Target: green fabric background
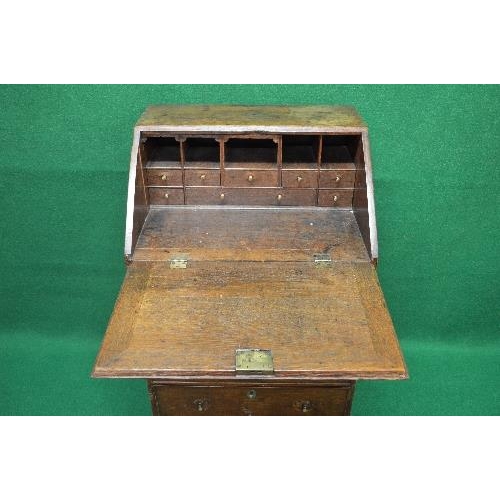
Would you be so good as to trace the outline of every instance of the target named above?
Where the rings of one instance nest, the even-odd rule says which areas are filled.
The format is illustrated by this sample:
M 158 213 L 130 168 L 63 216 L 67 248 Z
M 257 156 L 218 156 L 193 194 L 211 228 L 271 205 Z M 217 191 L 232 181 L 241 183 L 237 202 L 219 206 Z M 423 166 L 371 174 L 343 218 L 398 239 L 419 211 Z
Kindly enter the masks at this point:
M 500 309 L 499 305 L 500 99 L 500 86 L 374 86 L 188 85 L 128 86 L 0 86 L 0 199 L 2 208 L 0 258 L 0 414 L 63 415 L 151 414 L 144 380 L 92 380 L 90 372 L 125 272 L 122 255 L 129 156 L 133 125 L 147 104 L 160 103 L 345 104 L 356 106 L 370 127 L 380 252 L 379 276 L 405 355 L 411 378 L 407 381 L 363 381 L 358 384 L 352 414 L 500 414 Z

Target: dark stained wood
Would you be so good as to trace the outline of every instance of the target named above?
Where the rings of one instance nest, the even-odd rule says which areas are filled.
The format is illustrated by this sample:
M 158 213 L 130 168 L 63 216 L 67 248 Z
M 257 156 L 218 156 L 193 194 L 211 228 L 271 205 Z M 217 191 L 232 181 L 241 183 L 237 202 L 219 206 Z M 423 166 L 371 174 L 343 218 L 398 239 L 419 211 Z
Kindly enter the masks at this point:
M 93 377 L 147 378 L 154 415 L 349 415 L 356 379 L 406 379 L 406 368 L 373 264 L 378 256 L 371 166 L 367 128 L 353 108 L 324 106 L 159 106 L 148 108 L 135 128 L 131 160 L 125 244 L 128 270 L 93 371 Z M 236 372 L 235 354 L 241 348 L 272 350 L 275 371 L 266 374 Z
M 319 188 L 331 188 L 335 189 L 344 188 L 353 188 L 356 171 L 354 170 L 320 170 Z
M 259 381 L 253 384 L 239 383 L 230 385 L 212 382 L 186 386 L 154 380 L 149 383 L 149 390 L 151 397 L 154 415 L 217 416 L 229 415 L 254 416 L 285 415 L 292 416 L 336 415 L 340 416 L 349 414 L 354 382 L 328 386 L 306 385 L 275 385 Z
M 283 169 L 282 172 L 282 179 L 283 187 L 288 188 L 317 188 L 318 184 L 317 175 L 316 169 L 301 170 L 293 169 L 295 170 Z
M 278 187 L 278 170 L 276 169 L 271 170 L 269 169 L 264 170 L 250 169 L 235 169 L 227 167 L 225 173 L 225 186 L 232 187 Z
M 205 205 L 238 206 L 244 205 L 253 206 L 314 206 L 316 203 L 316 191 L 311 189 L 292 189 L 270 188 L 240 188 L 218 187 L 186 187 L 186 205 Z M 226 178 L 228 174 L 228 170 L 226 170 Z
M 95 376 L 170 378 L 177 376 L 219 376 L 235 379 L 235 350 L 243 347 L 273 350 L 275 378 L 298 376 L 308 379 L 322 378 L 349 379 L 367 378 L 396 379 L 406 377 L 406 370 L 374 271 L 369 262 L 336 262 L 328 267 L 319 267 L 310 262 L 253 262 L 208 261 L 189 263 L 186 269 L 171 269 L 168 262 L 133 262 L 129 267 L 127 276 L 94 371 Z M 140 306 L 131 308 L 129 294 L 134 294 Z
M 220 170 L 208 169 L 185 169 L 185 182 L 186 186 L 220 186 Z
M 315 253 L 328 253 L 334 261 L 357 261 L 368 262 L 369 258 L 354 217 L 351 211 L 308 208 L 273 209 L 269 208 L 236 208 L 214 207 L 210 209 L 198 209 L 194 207 L 157 207 L 151 209 L 134 253 L 134 259 L 155 261 L 170 259 L 172 255 L 189 253 L 191 259 L 205 261 L 222 260 L 239 261 L 243 260 L 256 261 L 311 261 Z M 228 231 L 228 227 L 235 229 Z
M 350 208 L 352 207 L 353 189 L 320 189 L 318 197 L 318 206 L 325 207 Z
M 177 188 L 148 187 L 149 197 L 151 205 L 184 205 L 184 194 L 183 189 Z
M 146 181 L 149 186 L 183 186 L 182 171 L 181 169 L 156 169 L 145 169 Z

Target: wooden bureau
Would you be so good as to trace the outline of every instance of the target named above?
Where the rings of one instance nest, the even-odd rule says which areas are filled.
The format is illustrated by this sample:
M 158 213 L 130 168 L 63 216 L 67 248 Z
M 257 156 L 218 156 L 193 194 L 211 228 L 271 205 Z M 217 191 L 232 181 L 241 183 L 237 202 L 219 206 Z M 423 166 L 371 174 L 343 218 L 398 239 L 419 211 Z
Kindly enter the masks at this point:
M 349 415 L 356 379 L 406 379 L 407 371 L 375 271 L 378 256 L 374 198 L 367 128 L 353 108 L 316 106 L 291 107 L 261 106 L 154 106 L 147 109 L 135 127 L 130 169 L 125 242 L 126 276 L 93 371 L 93 377 L 147 379 L 154 415 Z

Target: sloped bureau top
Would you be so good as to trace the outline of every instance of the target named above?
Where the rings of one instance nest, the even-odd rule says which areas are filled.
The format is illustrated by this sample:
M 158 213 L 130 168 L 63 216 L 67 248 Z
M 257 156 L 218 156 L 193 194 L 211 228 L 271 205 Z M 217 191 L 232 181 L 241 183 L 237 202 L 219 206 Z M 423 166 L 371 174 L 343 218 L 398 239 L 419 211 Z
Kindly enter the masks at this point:
M 406 379 L 406 367 L 375 269 L 378 254 L 373 186 L 367 126 L 353 108 L 340 106 L 161 106 L 148 107 L 136 124 L 131 154 L 125 245 L 127 273 L 94 368 L 94 377 L 140 377 L 177 385 L 190 408 L 203 412 L 206 405 L 198 395 L 188 402 L 188 388 L 201 383 L 233 384 L 250 383 L 280 385 L 278 398 L 285 398 L 281 384 L 325 384 L 362 379 Z M 240 350 L 272 352 L 273 370 L 265 373 L 241 373 L 235 356 Z M 307 390 L 300 408 L 314 407 L 313 396 Z
M 192 131 L 200 130 L 211 131 L 233 131 L 237 130 L 256 131 L 286 131 L 293 130 L 300 131 L 338 128 L 347 129 L 354 128 L 358 130 L 365 129 L 365 124 L 354 108 L 346 106 L 209 106 L 191 105 L 187 106 L 171 105 L 149 106 L 138 121 L 137 126 L 145 131 L 148 127 L 165 127 L 171 130 L 186 128 Z

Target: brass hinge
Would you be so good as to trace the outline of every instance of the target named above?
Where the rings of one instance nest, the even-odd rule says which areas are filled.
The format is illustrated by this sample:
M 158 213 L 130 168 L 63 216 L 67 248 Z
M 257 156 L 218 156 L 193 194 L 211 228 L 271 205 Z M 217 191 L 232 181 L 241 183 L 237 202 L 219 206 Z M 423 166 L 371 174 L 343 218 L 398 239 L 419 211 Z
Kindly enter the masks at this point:
M 237 373 L 245 373 L 272 374 L 274 371 L 273 359 L 271 350 L 253 349 L 236 349 L 236 357 L 235 364 Z
M 330 254 L 324 253 L 320 254 L 315 254 L 314 257 L 314 262 L 316 266 L 326 266 L 331 264 L 332 260 Z
M 186 255 L 177 255 L 179 256 L 174 256 L 170 261 L 170 268 L 173 269 L 185 269 L 187 266 L 188 260 L 188 256 Z

